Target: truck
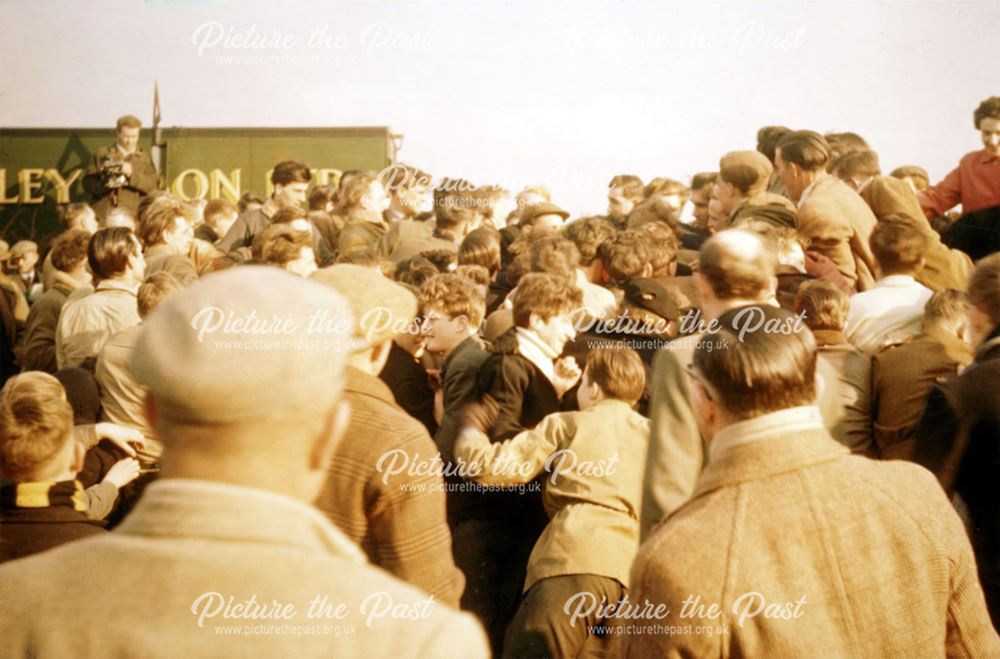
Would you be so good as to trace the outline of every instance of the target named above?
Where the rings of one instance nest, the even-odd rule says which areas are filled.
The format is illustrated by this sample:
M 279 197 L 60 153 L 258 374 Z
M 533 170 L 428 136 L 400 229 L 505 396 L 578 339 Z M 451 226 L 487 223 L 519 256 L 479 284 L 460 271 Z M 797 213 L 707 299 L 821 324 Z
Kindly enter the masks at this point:
M 160 153 L 160 186 L 186 200 L 224 198 L 236 202 L 247 191 L 271 195 L 270 174 L 274 164 L 287 159 L 306 162 L 313 171 L 313 185 L 336 185 L 342 172 L 352 170 L 381 170 L 394 163 L 402 137 L 383 127 L 243 128 L 159 128 L 157 142 Z M 92 202 L 82 186 L 82 178 L 96 149 L 115 143 L 115 129 L 69 128 L 0 128 L 0 238 L 10 243 L 23 239 L 34 240 L 43 246 L 61 230 L 57 212 L 57 205 L 81 201 Z M 143 129 L 139 146 L 147 152 L 152 151 L 154 131 Z

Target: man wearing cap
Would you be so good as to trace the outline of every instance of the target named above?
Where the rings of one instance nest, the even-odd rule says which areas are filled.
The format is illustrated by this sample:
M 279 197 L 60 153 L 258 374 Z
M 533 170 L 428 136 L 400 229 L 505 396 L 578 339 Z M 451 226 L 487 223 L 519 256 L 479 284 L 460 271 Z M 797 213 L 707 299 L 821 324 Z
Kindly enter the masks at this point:
M 165 301 L 146 321 L 132 360 L 137 379 L 150 389 L 145 412 L 164 447 L 159 480 L 149 485 L 136 507 L 114 533 L 68 545 L 0 568 L 0 621 L 6 653 L 13 656 L 91 657 L 171 655 L 189 657 L 252 656 L 487 656 L 483 635 L 471 618 L 443 608 L 423 593 L 370 566 L 359 548 L 310 504 L 320 491 L 351 411 L 341 398 L 353 317 L 344 299 L 329 288 L 271 268 L 245 267 L 210 275 Z M 99 590 L 81 586 L 81 579 L 100 586 Z
M 562 228 L 564 221 L 569 217 L 569 213 L 551 202 L 543 202 L 523 209 L 519 226 L 522 234 L 526 235 L 532 231 L 557 230 Z
M 31 304 L 42 294 L 42 285 L 36 269 L 39 259 L 38 245 L 33 241 L 27 240 L 21 240 L 14 244 L 9 253 L 7 266 L 10 279 L 29 303 Z
M 751 220 L 763 220 L 775 225 L 793 227 L 795 222 L 795 205 L 784 196 L 768 192 L 767 187 L 774 168 L 766 156 L 757 151 L 735 151 L 725 154 L 720 160 L 720 172 L 714 184 L 714 195 L 720 202 L 722 212 L 727 215 L 726 226 L 731 227 L 739 226 Z
M 375 269 L 349 264 L 340 264 L 317 271 L 310 278 L 332 288 L 347 299 L 355 319 L 352 350 L 347 359 L 343 400 L 351 407 L 351 416 L 342 442 L 337 446 L 326 482 L 316 503 L 346 535 L 361 546 L 372 563 L 433 595 L 435 599 L 457 607 L 464 587 L 464 577 L 452 559 L 451 536 L 447 523 L 444 488 L 439 453 L 426 428 L 397 405 L 390 390 L 378 376 L 386 362 L 395 333 L 402 328 L 410 328 L 417 309 L 416 297 L 408 290 L 386 278 Z

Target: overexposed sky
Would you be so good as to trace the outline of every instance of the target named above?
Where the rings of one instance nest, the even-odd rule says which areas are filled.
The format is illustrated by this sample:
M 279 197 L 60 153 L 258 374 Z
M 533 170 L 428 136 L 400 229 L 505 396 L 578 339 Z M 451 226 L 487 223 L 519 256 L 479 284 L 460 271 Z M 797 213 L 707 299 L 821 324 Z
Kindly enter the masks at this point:
M 937 180 L 980 143 L 970 117 L 979 100 L 1000 93 L 996 61 L 996 30 L 1000 22 L 1000 3 L 916 2 L 788 3 L 766 2 L 556 2 L 362 1 L 347 2 L 167 0 L 0 0 L 0 126 L 110 127 L 118 115 L 131 112 L 150 122 L 153 78 L 159 81 L 164 126 L 331 126 L 386 125 L 406 136 L 399 158 L 436 174 L 516 187 L 537 182 L 549 184 L 557 201 L 575 213 L 604 211 L 607 180 L 617 172 L 688 179 L 695 172 L 716 169 L 719 156 L 730 150 L 754 147 L 757 127 L 775 123 L 824 131 L 856 130 L 880 153 L 883 169 L 919 163 Z

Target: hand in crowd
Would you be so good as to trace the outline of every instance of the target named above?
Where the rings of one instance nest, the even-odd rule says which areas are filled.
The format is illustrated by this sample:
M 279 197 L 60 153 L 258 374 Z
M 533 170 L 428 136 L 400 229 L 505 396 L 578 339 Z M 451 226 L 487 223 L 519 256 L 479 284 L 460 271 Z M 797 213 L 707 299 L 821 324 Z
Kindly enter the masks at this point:
M 140 473 L 140 464 L 135 458 L 125 458 L 115 463 L 109 470 L 104 478 L 104 482 L 109 482 L 120 488 L 136 479 Z
M 128 162 L 124 162 L 121 167 L 122 173 L 127 177 L 131 177 L 133 170 L 132 165 Z
M 469 403 L 464 409 L 462 416 L 462 427 L 471 428 L 488 435 L 495 424 L 499 411 L 499 406 L 493 397 L 487 394 L 480 401 Z
M 129 427 L 108 422 L 99 422 L 95 427 L 98 440 L 107 439 L 123 450 L 129 456 L 134 458 L 136 455 L 135 447 L 145 447 L 145 438 L 139 430 Z
M 553 384 L 560 398 L 570 389 L 574 387 L 582 375 L 582 371 L 576 361 L 574 357 L 565 357 L 554 362 L 554 371 Z

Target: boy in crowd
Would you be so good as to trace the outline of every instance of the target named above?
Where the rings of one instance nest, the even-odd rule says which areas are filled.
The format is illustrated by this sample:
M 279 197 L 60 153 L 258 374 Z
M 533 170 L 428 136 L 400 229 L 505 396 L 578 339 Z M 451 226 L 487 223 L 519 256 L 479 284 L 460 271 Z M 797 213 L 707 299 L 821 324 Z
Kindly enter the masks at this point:
M 440 413 L 439 427 L 434 439 L 444 461 L 452 459 L 452 448 L 458 433 L 461 410 L 477 397 L 476 382 L 480 371 L 489 356 L 476 334 L 485 314 L 484 298 L 477 295 L 471 282 L 456 274 L 441 274 L 433 277 L 423 284 L 420 291 L 420 301 L 424 316 L 422 331 L 425 337 L 425 350 L 443 357 L 441 372 L 441 389 L 438 393 Z
M 848 340 L 869 356 L 888 343 L 894 343 L 919 334 L 925 305 L 932 295 L 932 291 L 915 280 L 915 275 L 923 266 L 927 242 L 923 234 L 911 225 L 886 219 L 876 225 L 870 239 L 871 250 L 876 259 L 879 278 L 873 289 L 852 296 L 845 331 Z
M 579 593 L 589 593 L 610 603 L 620 602 L 627 592 L 630 565 L 638 549 L 641 482 L 649 433 L 649 421 L 632 409 L 644 390 L 645 369 L 637 353 L 630 349 L 597 348 L 590 353 L 577 397 L 581 411 L 550 414 L 535 427 L 504 441 L 491 444 L 485 432 L 497 405 L 488 399 L 480 412 L 473 407 L 473 427 L 465 428 L 456 446 L 456 457 L 468 465 L 476 483 L 502 485 L 524 484 L 548 470 L 544 502 L 551 519 L 531 553 L 520 607 L 507 633 L 503 656 L 577 656 L 587 640 L 590 627 L 600 624 L 599 616 L 592 613 L 583 624 L 573 624 L 563 608 Z M 577 464 L 603 465 L 599 471 L 575 472 Z
M 0 477 L 3 481 L 0 491 L 0 563 L 47 550 L 62 544 L 103 532 L 104 524 L 88 515 L 88 496 L 75 474 L 83 467 L 85 445 L 74 440 L 73 412 L 61 384 L 51 375 L 39 372 L 28 372 L 11 378 L 0 392 Z M 105 477 L 103 487 L 113 486 L 116 490 L 134 478 L 138 468 L 135 460 L 128 458 L 117 462 Z
M 521 278 L 513 295 L 513 327 L 497 339 L 492 348 L 494 353 L 484 364 L 479 375 L 479 392 L 490 395 L 498 405 L 497 417 L 491 432 L 491 441 L 502 441 L 534 427 L 549 414 L 560 411 L 562 395 L 575 384 L 581 373 L 573 360 L 556 360 L 575 333 L 570 323 L 571 313 L 581 305 L 581 292 L 564 278 L 549 274 L 531 273 Z M 455 561 L 466 574 L 467 585 L 461 608 L 474 613 L 484 622 L 496 655 L 501 653 L 505 632 L 517 609 L 530 552 L 547 521 L 541 501 L 539 483 L 532 483 L 521 491 L 493 492 L 476 487 L 463 492 L 455 513 L 453 531 Z

